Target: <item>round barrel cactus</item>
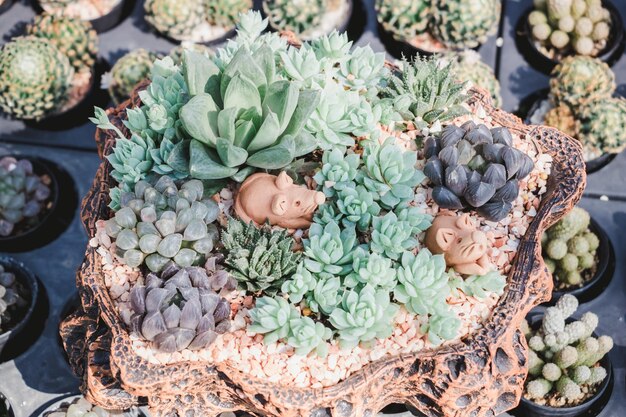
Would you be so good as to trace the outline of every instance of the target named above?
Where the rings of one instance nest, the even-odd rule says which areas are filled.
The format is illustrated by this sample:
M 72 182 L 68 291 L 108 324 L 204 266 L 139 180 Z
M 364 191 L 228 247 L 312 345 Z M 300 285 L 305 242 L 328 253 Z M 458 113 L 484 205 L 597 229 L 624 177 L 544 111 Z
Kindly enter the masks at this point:
M 108 88 L 110 94 L 114 102 L 118 104 L 129 98 L 135 86 L 149 76 L 151 68 L 154 62 L 158 57 L 155 53 L 142 49 L 137 49 L 126 54 L 115 63 L 111 71 L 111 79 Z
M 620 153 L 626 146 L 626 99 L 620 98 L 610 98 L 586 102 L 579 108 L 579 116 L 577 122 L 578 138 L 584 144 L 588 144 L 601 150 L 606 153 Z
M 234 27 L 239 14 L 244 12 L 253 6 L 252 0 L 212 0 L 207 3 L 207 12 L 208 22 L 213 25 L 228 28 Z
M 383 27 L 387 31 L 391 33 L 400 40 L 410 40 L 427 29 L 431 14 L 431 0 L 377 0 L 376 5 L 377 17 L 378 21 Z
M 550 82 L 550 90 L 556 104 L 565 104 L 571 107 L 575 107 L 587 100 L 592 100 L 610 97 L 616 89 L 615 76 L 608 65 L 598 59 L 582 56 L 575 56 L 566 58 L 553 70 Z
M 304 34 L 321 25 L 324 15 L 328 7 L 329 0 L 264 0 L 263 5 L 264 10 L 269 19 L 270 25 L 278 30 L 288 30 L 300 35 Z
M 472 50 L 468 50 L 461 52 L 450 53 L 445 57 L 452 62 L 452 72 L 459 81 L 470 82 L 476 86 L 486 90 L 489 92 L 496 107 L 502 106 L 502 98 L 500 92 L 500 84 L 496 77 L 492 68 L 481 60 L 480 54 Z
M 179 40 L 188 39 L 195 28 L 205 22 L 207 14 L 206 3 L 213 3 L 202 0 L 148 0 L 144 3 L 145 15 L 146 20 L 159 32 L 169 37 Z
M 460 49 L 475 48 L 485 42 L 488 36 L 496 33 L 501 13 L 501 0 L 435 0 L 432 8 L 434 21 L 431 28 L 433 35 L 447 47 L 453 49 Z
M 37 120 L 50 115 L 59 109 L 65 102 L 74 72 L 69 60 L 57 47 L 47 40 L 30 36 L 17 38 L 4 45 L 0 53 L 0 106 L 5 113 L 21 119 L 33 119 Z

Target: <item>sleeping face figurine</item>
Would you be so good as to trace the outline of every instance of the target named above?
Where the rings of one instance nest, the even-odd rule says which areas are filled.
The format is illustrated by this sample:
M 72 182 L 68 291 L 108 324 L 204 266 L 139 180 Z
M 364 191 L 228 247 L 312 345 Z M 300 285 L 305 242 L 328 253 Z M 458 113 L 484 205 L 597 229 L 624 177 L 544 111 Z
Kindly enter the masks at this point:
M 453 213 L 444 213 L 437 216 L 426 233 L 425 244 L 433 254 L 443 254 L 448 267 L 452 267 L 458 272 L 465 275 L 483 275 L 492 270 L 493 266 L 489 260 L 487 253 L 491 244 L 485 233 L 479 230 L 473 219 L 467 213 L 457 216 Z

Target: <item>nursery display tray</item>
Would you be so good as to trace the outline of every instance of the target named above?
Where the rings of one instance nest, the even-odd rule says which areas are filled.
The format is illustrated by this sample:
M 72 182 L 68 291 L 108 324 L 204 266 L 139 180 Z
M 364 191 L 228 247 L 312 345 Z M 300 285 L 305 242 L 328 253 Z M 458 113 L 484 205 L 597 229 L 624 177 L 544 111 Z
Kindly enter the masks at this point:
M 0 358 L 0 393 L 9 400 L 16 417 L 38 417 L 46 407 L 60 398 L 78 392 L 79 380 L 73 376 L 60 343 L 57 325 L 76 301 L 75 272 L 82 262 L 88 238 L 78 215 L 80 200 L 90 187 L 99 163 L 94 140 L 95 127 L 87 121 L 69 120 L 66 125 L 42 126 L 11 120 L 0 114 L 0 152 L 44 158 L 61 171 L 65 210 L 60 214 L 65 230 L 44 246 L 28 251 L 0 254 L 12 256 L 26 265 L 39 279 L 42 293 L 24 345 L 8 348 Z M 626 152 L 602 169 L 589 176 L 587 189 L 581 204 L 607 233 L 616 252 L 616 265 L 612 280 L 598 297 L 581 305 L 578 315 L 591 310 L 600 316 L 599 333 L 611 335 L 615 341 L 615 347 L 610 354 L 614 373 L 610 394 L 604 402 L 602 410 L 595 409 L 587 416 L 622 417 L 626 409 L 626 238 L 626 226 Z M 523 107 L 528 97 L 548 86 L 548 76 L 534 67 L 517 48 L 516 29 L 519 19 L 532 5 L 532 0 L 503 0 L 502 18 L 499 35 L 492 37 L 479 50 L 485 62 L 493 67 L 502 85 L 503 109 L 514 112 Z M 143 18 L 143 1 L 127 0 L 126 15 L 119 25 L 100 35 L 100 57 L 103 68 L 112 65 L 125 51 L 141 47 L 166 54 L 175 45 L 151 31 Z M 355 7 L 349 27 L 349 34 L 356 45 L 370 44 L 375 51 L 385 51 L 385 45 L 378 33 L 373 0 L 355 0 Z M 0 15 L 0 44 L 23 32 L 25 24 L 35 16 L 30 0 L 21 0 L 14 3 L 9 10 Z M 622 55 L 613 67 L 618 84 L 626 84 L 626 55 Z M 612 0 L 622 15 L 626 19 L 626 0 Z M 389 408 L 389 414 L 402 412 L 402 408 Z

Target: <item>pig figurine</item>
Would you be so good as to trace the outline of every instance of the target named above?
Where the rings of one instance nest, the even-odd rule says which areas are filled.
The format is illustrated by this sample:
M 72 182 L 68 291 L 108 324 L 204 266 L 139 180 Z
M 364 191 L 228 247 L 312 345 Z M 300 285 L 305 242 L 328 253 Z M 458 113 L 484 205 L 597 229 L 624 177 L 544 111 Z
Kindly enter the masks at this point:
M 483 275 L 494 269 L 486 253 L 490 246 L 490 242 L 485 233 L 479 230 L 469 214 L 465 213 L 458 217 L 453 213 L 442 213 L 435 218 L 425 237 L 425 244 L 433 254 L 444 254 L 447 266 L 464 275 Z
M 304 229 L 311 226 L 313 214 L 319 205 L 325 203 L 325 195 L 321 192 L 310 190 L 304 186 L 295 185 L 287 173 L 283 171 L 277 176 L 265 173 L 256 173 L 245 180 L 238 191 L 235 202 L 235 211 L 241 220 L 247 223 L 251 221 L 260 226 L 268 221 L 272 225 L 276 225 L 288 229 Z

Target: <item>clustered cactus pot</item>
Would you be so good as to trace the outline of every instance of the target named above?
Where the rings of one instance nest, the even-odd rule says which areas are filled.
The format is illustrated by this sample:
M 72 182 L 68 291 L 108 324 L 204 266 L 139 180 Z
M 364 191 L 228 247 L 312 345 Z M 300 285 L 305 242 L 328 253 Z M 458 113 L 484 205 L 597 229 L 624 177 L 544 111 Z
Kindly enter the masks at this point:
M 521 243 L 509 277 L 508 286 L 484 327 L 476 335 L 440 349 L 380 359 L 333 387 L 311 390 L 281 386 L 256 379 L 222 365 L 218 367 L 205 362 L 183 362 L 165 366 L 151 364 L 133 354 L 127 329 L 121 321 L 103 280 L 100 256 L 92 247 L 87 250 L 85 260 L 76 278 L 83 307 L 63 322 L 61 332 L 71 365 L 83 381 L 83 388 L 90 399 L 109 408 L 123 409 L 137 404 L 140 397 L 146 397 L 155 415 L 191 415 L 216 416 L 222 411 L 242 410 L 264 415 L 286 417 L 323 414 L 337 417 L 362 416 L 377 412 L 392 402 L 405 402 L 429 416 L 493 415 L 514 407 L 519 400 L 526 375 L 526 346 L 519 328 L 525 316 L 533 306 L 550 299 L 552 281 L 542 260 L 540 238 L 543 231 L 567 212 L 580 197 L 585 184 L 584 164 L 579 144 L 554 129 L 524 126 L 519 119 L 491 107 L 490 100 L 473 90 L 469 103 L 472 109 L 483 107 L 496 124 L 504 126 L 534 142 L 554 158 L 547 193 L 542 200 L 536 216 Z M 94 236 L 97 220 L 108 218 L 109 188 L 114 184 L 111 165 L 103 161 L 98 171 L 93 186 L 83 202 L 82 218 L 89 235 Z M 96 137 L 101 157 L 109 155 L 116 141 L 113 130 L 98 130 Z M 136 94 L 131 100 L 109 112 L 110 120 L 121 131 L 127 108 L 139 106 L 140 101 Z
M 35 8 L 38 12 L 43 11 L 52 12 L 56 14 L 82 18 L 90 23 L 97 33 L 103 33 L 109 31 L 120 23 L 130 12 L 134 4 L 134 0 L 127 0 L 107 1 L 107 6 L 103 8 L 99 1 L 95 1 L 90 6 L 98 12 L 94 15 L 82 16 L 82 11 L 79 4 L 79 7 L 72 6 L 73 1 L 65 0 L 35 0 L 33 3 Z M 72 10 L 67 10 L 69 5 Z

